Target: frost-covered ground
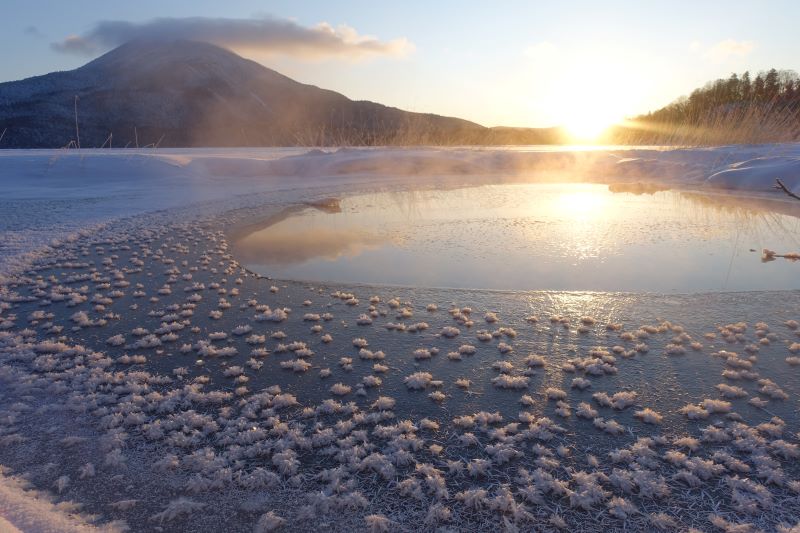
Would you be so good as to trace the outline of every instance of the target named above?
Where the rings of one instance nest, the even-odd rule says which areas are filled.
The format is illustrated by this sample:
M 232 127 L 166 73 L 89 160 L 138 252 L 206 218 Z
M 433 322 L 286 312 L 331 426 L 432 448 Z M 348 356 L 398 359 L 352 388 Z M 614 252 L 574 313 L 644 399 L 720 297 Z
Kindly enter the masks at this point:
M 248 531 L 293 530 L 631 530 L 770 531 L 795 525 L 800 515 L 798 396 L 800 389 L 800 308 L 795 291 L 675 295 L 554 292 L 503 292 L 322 285 L 264 279 L 245 270 L 228 249 L 228 236 L 255 220 L 284 216 L 293 205 L 375 188 L 449 186 L 513 180 L 657 181 L 674 186 L 724 185 L 766 194 L 774 174 L 798 189 L 796 145 L 688 150 L 342 150 L 334 153 L 269 151 L 21 152 L 0 153 L 4 282 L 0 288 L 0 499 L 1 517 L 20 530 Z

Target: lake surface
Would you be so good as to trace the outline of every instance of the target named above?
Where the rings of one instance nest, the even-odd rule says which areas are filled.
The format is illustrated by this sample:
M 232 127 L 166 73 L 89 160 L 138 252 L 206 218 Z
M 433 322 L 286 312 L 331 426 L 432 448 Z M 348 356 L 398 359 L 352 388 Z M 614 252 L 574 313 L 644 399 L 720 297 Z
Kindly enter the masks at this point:
M 719 195 L 588 184 L 503 184 L 451 190 L 423 190 L 367 194 L 342 198 L 337 209 L 306 208 L 276 223 L 254 229 L 234 242 L 234 254 L 253 271 L 278 279 L 438 287 L 522 290 L 567 290 L 689 292 L 800 289 L 800 263 L 787 260 L 761 261 L 761 250 L 766 247 L 780 253 L 800 251 L 800 204 Z

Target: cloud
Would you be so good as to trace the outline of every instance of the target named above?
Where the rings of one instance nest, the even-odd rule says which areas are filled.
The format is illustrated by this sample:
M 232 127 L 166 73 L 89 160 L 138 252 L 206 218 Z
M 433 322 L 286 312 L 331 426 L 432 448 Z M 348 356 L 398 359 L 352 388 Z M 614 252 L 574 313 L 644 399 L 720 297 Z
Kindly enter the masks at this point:
M 723 61 L 731 58 L 748 56 L 755 46 L 754 42 L 746 40 L 739 41 L 732 39 L 727 39 L 716 43 L 708 48 L 705 53 L 705 56 L 715 61 Z
M 72 35 L 59 42 L 52 43 L 51 47 L 59 52 L 90 55 L 112 48 L 133 40 L 193 40 L 207 42 L 231 49 L 246 50 L 312 59 L 325 57 L 360 58 L 371 56 L 404 56 L 413 51 L 414 46 L 405 38 L 384 41 L 372 36 L 360 35 L 354 28 L 344 25 L 335 27 L 325 22 L 310 27 L 301 25 L 293 21 L 268 16 L 258 18 L 236 19 L 195 17 L 187 18 L 160 18 L 141 23 L 122 21 L 102 21 L 97 23 L 93 29 L 82 35 Z

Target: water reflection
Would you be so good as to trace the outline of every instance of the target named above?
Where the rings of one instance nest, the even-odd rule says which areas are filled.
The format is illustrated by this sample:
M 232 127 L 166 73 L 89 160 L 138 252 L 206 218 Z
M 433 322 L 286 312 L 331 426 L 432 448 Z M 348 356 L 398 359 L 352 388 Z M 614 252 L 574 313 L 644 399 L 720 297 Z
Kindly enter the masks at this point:
M 608 185 L 608 190 L 613 193 L 629 193 L 637 195 L 652 195 L 658 192 L 671 190 L 668 186 L 656 183 L 640 182 L 623 182 L 621 183 L 613 183 Z
M 421 286 L 514 289 L 592 290 L 676 292 L 800 288 L 797 266 L 783 260 L 762 265 L 759 258 L 762 247 L 786 252 L 800 250 L 800 207 L 784 202 L 663 190 L 659 187 L 631 186 L 625 187 L 588 184 L 507 184 L 448 190 L 424 190 L 377 193 L 342 199 L 333 210 L 308 209 L 276 224 L 255 231 L 234 243 L 234 253 L 253 270 L 276 278 Z
M 376 248 L 387 240 L 379 235 L 356 229 L 339 229 L 317 228 L 310 230 L 304 228 L 282 227 L 286 222 L 279 223 L 250 234 L 237 242 L 236 249 L 239 260 L 245 263 L 253 263 L 264 266 L 288 266 L 313 260 L 322 260 L 333 261 L 344 256 L 354 257 L 369 249 Z M 290 218 L 288 224 L 294 223 L 294 219 Z

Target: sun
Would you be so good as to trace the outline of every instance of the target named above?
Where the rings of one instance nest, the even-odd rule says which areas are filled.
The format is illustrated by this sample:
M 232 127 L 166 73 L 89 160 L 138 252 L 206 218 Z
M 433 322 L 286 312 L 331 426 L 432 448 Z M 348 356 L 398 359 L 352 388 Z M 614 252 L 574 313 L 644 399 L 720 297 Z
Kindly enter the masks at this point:
M 553 93 L 551 101 L 553 114 L 556 120 L 569 136 L 571 141 L 579 143 L 591 143 L 599 140 L 602 135 L 614 125 L 622 123 L 630 113 L 631 107 L 636 100 L 635 89 L 641 84 L 635 73 L 617 68 L 605 67 L 598 60 L 597 64 L 584 63 L 580 68 L 576 68 L 558 81 L 559 90 Z M 586 80 L 595 80 L 589 88 L 586 84 Z M 615 76 L 609 76 L 608 72 L 615 72 Z
M 579 141 L 592 141 L 596 140 L 607 130 L 614 124 L 614 120 L 609 120 L 603 117 L 593 117 L 578 117 L 565 123 L 563 127 L 572 140 Z
M 619 111 L 620 106 L 616 102 L 616 95 L 610 93 L 600 98 L 593 98 L 589 101 L 584 100 L 578 103 L 565 104 L 561 122 L 562 127 L 574 142 L 592 142 L 598 140 L 608 129 L 622 121 L 624 117 L 621 111 Z

